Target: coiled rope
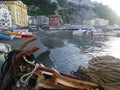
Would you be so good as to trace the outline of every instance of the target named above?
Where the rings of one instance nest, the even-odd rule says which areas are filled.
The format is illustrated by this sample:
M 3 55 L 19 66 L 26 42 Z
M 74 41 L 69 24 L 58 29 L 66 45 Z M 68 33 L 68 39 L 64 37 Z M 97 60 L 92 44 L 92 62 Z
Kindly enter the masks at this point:
M 114 57 L 107 55 L 108 56 L 103 56 L 93 57 L 89 62 L 88 71 L 87 69 L 88 74 L 92 79 L 95 83 L 96 82 L 102 86 L 105 90 L 120 90 L 120 59 L 118 59 Z
M 35 64 L 35 66 L 34 69 L 31 72 L 29 72 L 30 73 L 24 74 L 23 76 L 21 76 L 20 80 L 22 83 L 27 83 L 28 81 L 37 69 L 39 67 L 39 64 Z M 25 56 L 23 56 L 24 60 L 28 63 L 30 64 L 33 64 L 34 62 L 31 62 L 27 60 L 27 58 Z M 27 78 L 25 79 L 26 76 Z M 28 77 L 27 76 L 28 76 Z

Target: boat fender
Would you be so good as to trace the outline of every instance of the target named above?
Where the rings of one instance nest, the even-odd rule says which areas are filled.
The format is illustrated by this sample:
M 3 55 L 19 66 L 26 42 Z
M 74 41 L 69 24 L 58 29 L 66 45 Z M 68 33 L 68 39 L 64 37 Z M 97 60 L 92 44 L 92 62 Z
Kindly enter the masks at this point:
M 16 87 L 20 87 L 20 80 L 18 79 L 16 83 Z

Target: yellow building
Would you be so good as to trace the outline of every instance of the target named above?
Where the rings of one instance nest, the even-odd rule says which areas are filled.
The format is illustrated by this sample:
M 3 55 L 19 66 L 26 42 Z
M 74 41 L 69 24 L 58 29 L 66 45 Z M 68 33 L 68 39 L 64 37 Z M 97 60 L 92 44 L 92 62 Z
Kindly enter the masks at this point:
M 95 20 L 91 20 L 93 19 L 89 20 L 85 20 L 83 21 L 83 25 L 95 25 Z
M 27 5 L 25 4 L 21 1 L 1 1 L 1 3 L 3 3 L 7 6 L 8 6 L 9 9 L 11 13 L 12 19 L 12 25 L 21 26 L 28 26 L 28 20 L 27 9 Z

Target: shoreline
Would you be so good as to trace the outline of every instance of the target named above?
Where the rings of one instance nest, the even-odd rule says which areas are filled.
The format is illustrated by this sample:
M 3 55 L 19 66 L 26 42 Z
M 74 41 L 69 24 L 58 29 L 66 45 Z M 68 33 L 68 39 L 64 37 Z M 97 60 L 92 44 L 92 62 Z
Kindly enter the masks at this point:
M 42 53 L 46 51 L 47 51 L 48 48 L 43 45 L 40 40 L 39 36 L 38 35 L 37 36 L 38 32 L 33 32 L 32 31 L 33 35 L 38 39 L 34 41 L 29 44 L 25 49 L 30 49 L 28 48 L 36 47 L 41 48 L 39 50 L 34 53 L 36 59 L 41 53 Z M 11 45 L 11 49 L 14 50 L 18 50 L 21 45 L 26 41 L 32 38 L 20 38 L 20 39 L 6 40 L 0 40 L 0 43 L 7 44 Z
M 32 48 L 32 47 L 36 47 L 41 48 L 33 54 L 35 57 L 35 61 L 38 63 L 42 63 L 42 64 L 46 66 L 44 67 L 53 67 L 54 66 L 52 61 L 51 61 L 49 57 L 50 51 L 48 51 L 48 48 L 42 44 L 42 42 L 40 40 L 39 34 L 38 36 L 39 31 L 35 31 L 31 33 L 34 33 L 32 34 L 36 36 L 35 37 L 38 39 L 34 41 L 28 45 L 25 49 Z M 21 44 L 30 39 L 32 38 L 20 38 L 20 39 L 6 40 L 0 40 L 0 43 L 7 44 L 9 44 L 10 45 L 12 50 L 18 50 Z

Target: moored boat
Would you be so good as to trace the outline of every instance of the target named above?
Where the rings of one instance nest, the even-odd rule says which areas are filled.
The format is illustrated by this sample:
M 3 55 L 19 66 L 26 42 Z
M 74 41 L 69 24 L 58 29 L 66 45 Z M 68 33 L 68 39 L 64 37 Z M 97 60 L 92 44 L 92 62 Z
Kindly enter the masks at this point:
M 30 38 L 35 36 L 31 33 L 23 32 L 15 32 L 9 31 L 5 31 L 6 33 L 11 34 L 17 36 L 19 36 L 25 38 Z
M 0 40 L 11 40 L 15 37 L 11 36 L 5 35 L 0 34 Z

